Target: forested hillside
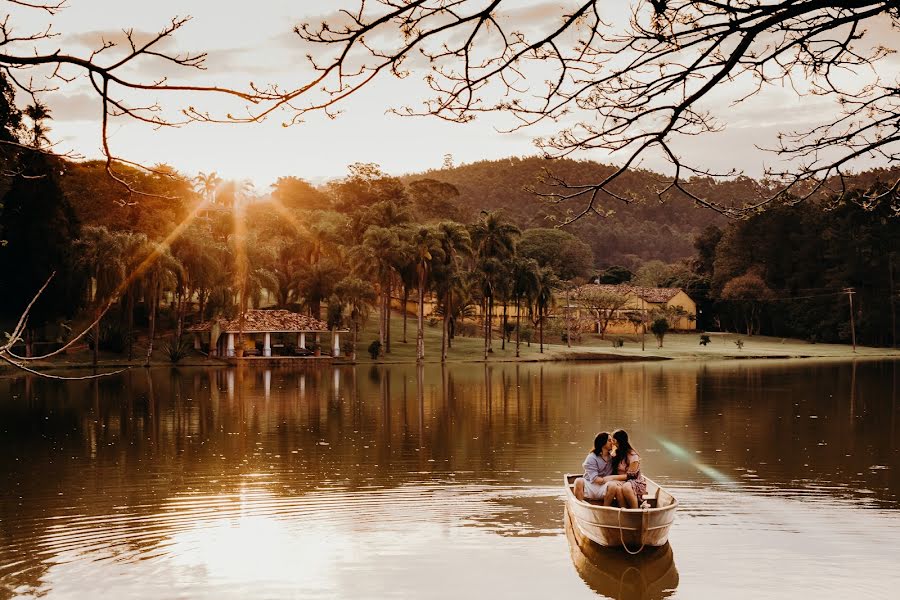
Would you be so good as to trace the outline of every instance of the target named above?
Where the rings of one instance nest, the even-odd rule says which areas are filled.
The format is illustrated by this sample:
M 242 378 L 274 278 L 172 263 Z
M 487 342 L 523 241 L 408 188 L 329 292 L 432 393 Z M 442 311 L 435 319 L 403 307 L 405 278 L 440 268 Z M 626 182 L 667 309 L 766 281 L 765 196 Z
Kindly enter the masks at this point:
M 615 191 L 635 200 L 630 205 L 611 198 L 603 200 L 602 208 L 613 212 L 607 217 L 590 216 L 571 226 L 570 230 L 592 247 L 598 267 L 619 264 L 632 267 L 646 260 L 656 259 L 671 262 L 694 255 L 693 240 L 702 229 L 710 224 L 723 225 L 727 220 L 712 210 L 698 207 L 687 197 L 674 195 L 661 203 L 655 192 L 662 177 L 655 173 L 639 170 L 622 175 Z M 503 210 L 505 216 L 522 228 L 552 227 L 565 218 L 566 211 L 578 209 L 580 204 L 555 205 L 529 191 L 529 187 L 541 187 L 540 181 L 545 169 L 552 167 L 552 173 L 573 184 L 593 182 L 610 172 L 612 167 L 589 161 L 556 160 L 552 163 L 537 157 L 477 162 L 456 167 L 409 175 L 403 178 L 407 182 L 428 178 L 452 184 L 461 193 L 456 201 L 465 220 L 473 220 L 481 210 Z M 717 184 L 709 181 L 695 182 L 696 188 L 706 195 L 715 195 L 718 201 L 739 201 L 757 191 L 757 183 L 748 178 L 736 181 Z

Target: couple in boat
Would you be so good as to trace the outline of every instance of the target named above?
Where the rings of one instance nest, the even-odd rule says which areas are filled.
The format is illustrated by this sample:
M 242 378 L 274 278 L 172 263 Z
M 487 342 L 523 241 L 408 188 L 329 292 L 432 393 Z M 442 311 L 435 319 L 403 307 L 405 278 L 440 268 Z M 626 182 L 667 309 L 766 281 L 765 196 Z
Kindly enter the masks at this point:
M 611 434 L 602 431 L 595 437 L 593 450 L 589 453 L 583 464 L 584 476 L 576 479 L 574 492 L 579 501 L 590 500 L 602 502 L 604 506 L 617 506 L 623 508 L 638 508 L 646 491 L 647 485 L 640 469 L 640 457 L 629 442 L 628 435 L 624 430 L 618 429 Z

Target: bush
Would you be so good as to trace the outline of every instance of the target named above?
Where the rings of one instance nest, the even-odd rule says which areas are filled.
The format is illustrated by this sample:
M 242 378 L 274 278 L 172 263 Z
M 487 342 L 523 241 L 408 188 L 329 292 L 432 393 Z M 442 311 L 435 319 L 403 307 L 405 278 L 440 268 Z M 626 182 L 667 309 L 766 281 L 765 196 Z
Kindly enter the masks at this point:
M 475 337 L 483 334 L 483 329 L 477 324 L 469 322 L 457 322 L 455 333 L 455 335 L 463 337 Z
M 173 339 L 163 344 L 163 352 L 173 364 L 177 363 L 182 359 L 190 354 L 192 347 L 191 343 L 187 339 L 175 340 Z
M 354 346 L 352 340 L 344 340 L 341 344 L 341 351 L 344 356 L 351 356 L 354 350 Z
M 625 340 L 624 339 L 620 337 L 612 341 L 612 344 L 614 348 L 619 348 L 624 347 Z
M 126 330 L 119 325 L 114 323 L 100 325 L 99 350 L 102 351 L 120 354 L 124 353 L 127 349 L 130 335 Z M 87 343 L 90 350 L 94 350 L 94 334 L 93 329 L 86 336 Z
M 711 343 L 710 335 L 704 334 L 700 335 L 700 340 L 699 344 L 703 346 L 706 346 Z
M 379 340 L 375 340 L 369 345 L 367 350 L 372 360 L 376 360 L 380 354 L 381 350 L 381 343 Z
M 521 328 L 520 339 L 521 341 L 529 344 L 533 341 L 535 332 L 534 328 L 529 326 Z
M 651 331 L 657 339 L 659 349 L 663 347 L 663 340 L 666 334 L 669 330 L 670 326 L 666 318 L 661 317 L 654 320 L 650 328 Z
M 742 350 L 744 343 L 742 339 L 739 338 L 734 341 L 734 342 L 738 349 L 738 350 Z

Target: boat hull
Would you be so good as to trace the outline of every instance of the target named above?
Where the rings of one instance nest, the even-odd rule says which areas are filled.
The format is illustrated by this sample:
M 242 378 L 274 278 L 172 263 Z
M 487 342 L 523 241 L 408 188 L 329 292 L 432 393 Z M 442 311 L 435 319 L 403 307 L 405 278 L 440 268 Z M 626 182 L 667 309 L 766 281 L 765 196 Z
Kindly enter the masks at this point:
M 574 494 L 574 482 L 578 475 L 566 475 L 564 481 L 566 493 L 566 506 L 578 534 L 601 546 L 608 547 L 623 547 L 630 552 L 636 552 L 648 546 L 655 547 L 665 545 L 668 541 L 669 530 L 674 520 L 677 504 L 677 500 L 651 480 L 647 479 L 649 495 L 654 507 L 645 509 L 621 509 L 614 507 L 605 507 L 585 501 L 579 501 Z
M 593 590 L 604 597 L 624 599 L 626 598 L 657 599 L 667 598 L 673 595 L 679 584 L 679 577 L 670 543 L 659 547 L 646 548 L 636 556 L 630 556 L 619 548 L 609 548 L 601 546 L 586 538 L 580 536 L 573 524 L 567 507 L 564 511 L 564 524 L 572 562 L 581 579 Z

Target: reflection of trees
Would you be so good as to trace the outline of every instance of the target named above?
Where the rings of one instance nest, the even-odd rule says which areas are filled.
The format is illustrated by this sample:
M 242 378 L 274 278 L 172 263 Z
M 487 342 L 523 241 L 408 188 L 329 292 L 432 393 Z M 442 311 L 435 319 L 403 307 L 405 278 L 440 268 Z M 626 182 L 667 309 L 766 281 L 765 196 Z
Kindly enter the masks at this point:
M 854 387 L 851 365 L 814 363 L 797 366 L 769 361 L 764 364 L 732 361 L 726 364 L 552 364 L 381 366 L 360 371 L 352 367 L 259 371 L 248 369 L 150 369 L 87 382 L 60 382 L 22 377 L 0 380 L 0 467 L 8 485 L 0 494 L 0 566 L 35 556 L 18 574 L 0 570 L 1 585 L 38 588 L 48 566 L 41 561 L 59 550 L 59 533 L 72 523 L 74 506 L 84 518 L 129 515 L 118 527 L 116 552 L 139 552 L 165 540 L 168 530 L 142 531 L 141 521 L 163 513 L 172 499 L 201 495 L 221 498 L 242 493 L 250 475 L 259 475 L 268 493 L 289 496 L 362 488 L 394 488 L 448 482 L 469 486 L 555 487 L 562 472 L 578 470 L 595 431 L 625 426 L 644 454 L 648 475 L 690 479 L 698 477 L 693 457 L 736 477 L 735 467 L 752 467 L 771 486 L 809 478 L 834 485 L 856 480 L 876 489 L 897 490 L 895 387 L 884 393 L 897 379 L 895 363 L 858 363 Z M 520 533 L 559 527 L 553 503 L 498 499 L 499 516 L 485 525 Z M 683 448 L 691 460 L 673 455 L 656 441 L 662 437 Z M 891 468 L 869 472 L 869 465 L 884 465 Z M 59 517 L 50 531 L 48 517 Z

